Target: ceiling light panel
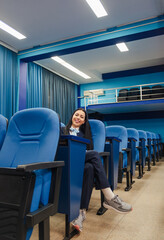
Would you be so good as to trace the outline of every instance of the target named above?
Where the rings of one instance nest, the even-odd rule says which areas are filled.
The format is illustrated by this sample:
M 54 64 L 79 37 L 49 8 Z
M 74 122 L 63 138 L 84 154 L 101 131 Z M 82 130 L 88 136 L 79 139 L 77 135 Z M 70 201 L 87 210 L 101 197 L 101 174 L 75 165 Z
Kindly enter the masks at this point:
M 89 5 L 98 18 L 108 15 L 101 2 L 99 1 L 101 0 L 86 0 L 86 1 Z
M 0 29 L 1 29 L 7 32 L 18 39 L 21 40 L 25 38 L 26 38 L 26 37 L 11 27 L 2 21 L 0 19 Z
M 86 79 L 90 79 L 92 77 L 90 77 L 76 68 L 71 65 L 60 58 L 56 56 L 54 57 L 52 57 L 52 59 L 59 63 L 70 70 L 74 72 L 82 77 Z
M 124 52 L 129 51 L 129 50 L 126 45 L 125 43 L 120 43 L 116 44 L 116 45 L 121 52 Z

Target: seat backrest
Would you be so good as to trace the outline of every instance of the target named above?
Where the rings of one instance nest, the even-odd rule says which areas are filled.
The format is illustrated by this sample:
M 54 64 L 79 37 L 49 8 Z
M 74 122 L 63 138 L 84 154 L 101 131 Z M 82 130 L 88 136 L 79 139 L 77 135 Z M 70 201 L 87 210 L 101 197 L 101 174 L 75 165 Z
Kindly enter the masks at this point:
M 138 95 L 139 93 L 139 88 L 130 88 L 129 91 L 129 95 Z
M 151 96 L 152 91 L 150 87 L 148 86 L 144 86 L 146 87 L 142 87 L 142 99 L 149 99 Z
M 156 134 L 153 132 L 151 132 L 152 136 L 152 143 L 153 145 L 152 154 L 154 154 L 154 158 L 156 158 L 157 144 Z
M 147 145 L 147 136 L 146 132 L 142 130 L 138 130 L 139 134 L 139 138 L 141 138 L 145 140 Z
M 61 128 L 66 126 L 65 125 L 65 124 L 61 122 L 61 124 L 60 122 Z
M 152 134 L 148 131 L 146 131 L 147 139 L 152 139 Z
M 155 85 L 153 86 L 152 87 L 152 94 L 151 98 L 163 98 L 163 86 L 161 85 Z
M 0 113 L 0 151 L 1 149 L 6 135 L 7 127 L 8 120 L 2 115 Z
M 11 118 L 5 140 L 1 150 L 0 159 L 0 167 L 16 167 L 20 164 L 28 164 L 32 163 L 50 161 L 54 161 L 54 159 L 58 143 L 59 137 L 59 120 L 57 114 L 53 111 L 49 109 L 43 108 L 37 108 L 33 109 L 28 109 L 18 112 Z M 7 150 L 10 148 L 10 151 Z
M 157 93 L 160 92 L 161 88 L 162 90 L 162 85 L 154 85 L 153 87 L 152 85 L 152 90 L 156 91 Z
M 161 135 L 159 134 L 158 134 L 160 142 L 161 140 Z
M 139 144 L 139 132 L 134 128 L 127 128 L 128 138 L 135 138 L 136 140 L 136 145 L 138 148 Z
M 154 143 L 156 148 L 156 146 L 157 141 L 156 134 L 154 132 L 151 132 L 153 141 L 153 145 Z
M 127 128 L 128 138 L 134 138 L 136 140 L 135 145 L 137 147 L 139 146 L 139 132 L 134 128 Z M 139 152 L 137 148 L 136 149 L 135 147 L 134 153 L 135 151 L 135 155 L 133 156 L 135 156 L 135 160 L 138 161 L 139 159 Z
M 128 95 L 128 89 L 121 89 L 119 92 L 119 97 L 124 97 Z
M 156 139 L 156 135 L 153 131 L 152 133 L 152 137 L 155 141 Z
M 128 93 L 128 89 L 121 89 L 120 91 L 119 89 L 118 100 L 119 102 L 124 101 L 128 100 L 127 99 Z
M 140 92 L 139 88 L 131 88 L 130 90 L 129 88 L 128 96 L 128 100 L 136 100 L 140 99 Z
M 91 127 L 92 137 L 94 149 L 95 150 L 98 152 L 104 152 L 105 142 L 105 126 L 103 122 L 99 120 L 91 119 L 89 121 Z
M 159 140 L 160 138 L 158 133 L 156 133 L 156 139 Z
M 123 148 L 127 148 L 128 141 L 128 137 L 127 130 L 124 126 L 117 125 L 113 125 L 111 126 L 107 126 L 106 129 L 106 137 L 116 137 L 120 139 L 121 141 L 119 146 L 119 150 L 121 153 Z
M 160 154 L 161 152 L 161 137 L 159 133 L 155 134 L 157 135 L 157 141 Z
M 147 142 L 147 135 L 145 131 L 143 130 L 138 130 L 140 142 L 142 149 L 142 158 L 143 156 L 142 161 L 144 165 L 143 166 L 145 165 L 145 159 L 148 155 L 148 149 L 146 148 Z
M 147 137 L 147 144 L 149 141 L 151 145 L 150 146 L 150 152 L 153 153 L 153 146 L 152 148 L 153 140 L 152 133 L 148 131 L 146 131 Z

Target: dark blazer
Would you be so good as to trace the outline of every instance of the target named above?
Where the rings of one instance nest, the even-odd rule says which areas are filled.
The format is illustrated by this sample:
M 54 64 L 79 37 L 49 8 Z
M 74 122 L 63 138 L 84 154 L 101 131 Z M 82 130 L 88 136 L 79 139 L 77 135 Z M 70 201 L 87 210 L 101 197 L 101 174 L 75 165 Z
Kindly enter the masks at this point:
M 76 135 L 79 137 L 85 138 L 91 141 L 90 142 L 88 145 L 87 143 L 87 150 L 93 150 L 93 143 L 91 139 L 84 137 L 84 133 L 82 131 L 78 131 L 80 132 Z M 66 127 L 61 127 L 61 135 L 65 135 L 65 128 Z M 70 135 L 71 134 L 66 134 L 66 135 Z

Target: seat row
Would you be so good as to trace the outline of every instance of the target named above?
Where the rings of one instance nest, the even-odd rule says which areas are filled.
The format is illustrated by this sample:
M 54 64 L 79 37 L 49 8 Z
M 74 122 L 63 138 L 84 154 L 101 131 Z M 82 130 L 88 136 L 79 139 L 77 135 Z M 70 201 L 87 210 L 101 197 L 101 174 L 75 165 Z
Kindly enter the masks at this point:
M 83 176 L 86 146 L 88 140 L 75 136 L 60 136 L 60 125 L 58 116 L 53 110 L 41 108 L 23 110 L 17 113 L 12 117 L 7 130 L 7 120 L 0 114 L 0 218 L 0 239 L 4 239 L 29 240 L 34 226 L 39 223 L 39 240 L 50 240 L 49 217 L 57 212 L 65 214 L 65 239 L 70 239 L 76 232 L 70 232 L 70 222 L 77 217 L 79 213 Z M 126 174 L 126 191 L 131 189 L 137 163 L 139 171 L 138 176 L 142 177 L 145 164 L 148 161 L 148 170 L 151 170 L 151 162 L 155 163 L 161 156 L 162 149 L 160 137 L 155 137 L 152 133 L 134 129 L 127 129 L 122 126 L 105 126 L 102 121 L 91 119 L 90 122 L 94 148 L 101 155 L 107 177 L 113 190 L 117 188 L 117 183 L 122 181 L 123 175 Z M 101 206 L 97 213 L 100 215 L 106 211 L 102 206 L 103 196 L 101 193 Z
M 102 128 L 105 128 L 105 134 L 104 151 L 102 146 L 100 150 L 100 141 L 102 144 L 104 137 L 102 133 L 102 137 L 99 133 L 97 139 L 97 144 L 94 144 L 94 149 L 99 152 L 105 151 L 110 152 L 109 161 L 109 170 L 108 174 L 109 180 L 112 190 L 116 189 L 117 185 L 117 181 L 118 182 L 122 183 L 123 175 L 126 174 L 126 186 L 125 190 L 127 191 L 131 188 L 133 183 L 132 178 L 135 174 L 136 167 L 138 164 L 138 178 L 142 178 L 144 170 L 145 164 L 147 163 L 149 172 L 151 169 L 151 165 L 152 161 L 154 166 L 162 155 L 162 146 L 161 139 L 160 135 L 150 132 L 141 130 L 137 130 L 133 128 L 125 128 L 124 126 L 116 125 L 111 126 L 102 126 Z M 95 135 L 101 130 L 97 130 L 100 126 L 100 121 L 104 125 L 100 120 L 90 120 L 91 130 L 93 129 L 93 138 L 94 142 L 96 142 Z M 98 125 L 93 128 L 92 125 Z
M 122 89 L 119 91 L 118 98 L 118 102 L 127 101 L 139 100 L 143 99 L 142 100 L 158 98 L 164 98 L 164 86 L 162 85 L 155 85 L 151 87 L 147 86 L 143 86 L 142 89 L 138 88 L 139 87 L 135 87 L 128 89 Z M 142 99 L 141 97 L 142 94 Z

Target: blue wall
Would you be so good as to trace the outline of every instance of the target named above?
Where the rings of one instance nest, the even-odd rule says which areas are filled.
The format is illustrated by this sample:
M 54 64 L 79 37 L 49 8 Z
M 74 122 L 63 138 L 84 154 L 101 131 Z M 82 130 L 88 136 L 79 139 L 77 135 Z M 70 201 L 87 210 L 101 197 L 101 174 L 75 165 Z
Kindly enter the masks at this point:
M 105 80 L 102 82 L 93 83 L 87 84 L 81 84 L 80 87 L 80 92 L 81 96 L 83 95 L 83 91 L 88 90 L 94 89 L 98 89 L 103 88 L 103 89 L 108 88 L 113 88 L 130 86 L 144 84 L 149 84 L 153 83 L 164 82 L 164 72 L 159 72 L 155 73 L 147 74 L 133 76 L 116 78 L 107 80 Z

